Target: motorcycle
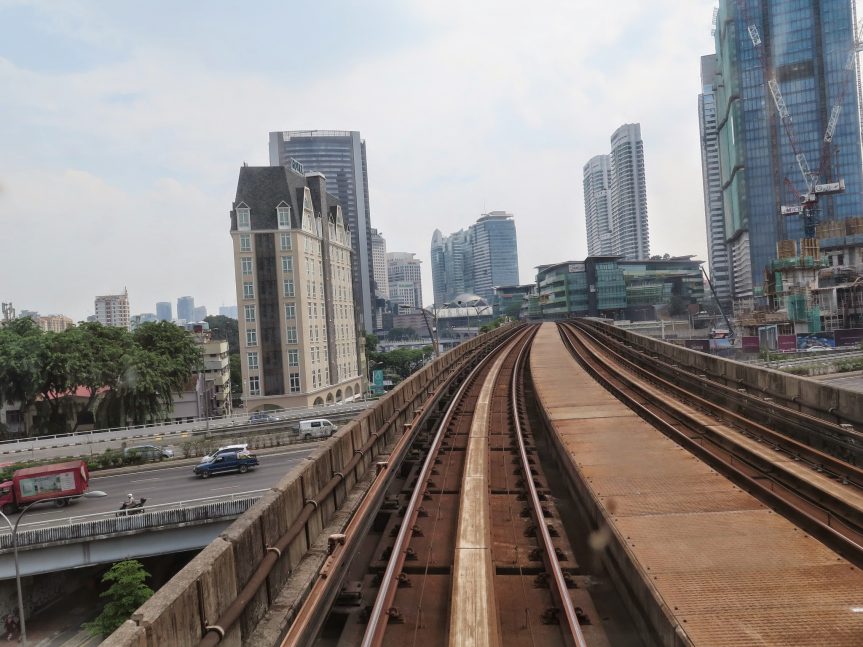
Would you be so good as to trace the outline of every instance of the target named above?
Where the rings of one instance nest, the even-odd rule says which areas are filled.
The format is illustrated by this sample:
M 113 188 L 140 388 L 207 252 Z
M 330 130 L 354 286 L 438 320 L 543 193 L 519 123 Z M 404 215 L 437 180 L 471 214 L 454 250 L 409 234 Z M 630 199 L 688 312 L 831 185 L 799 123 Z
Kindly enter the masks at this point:
M 125 502 L 121 505 L 120 510 L 116 515 L 118 517 L 135 514 L 139 514 L 145 512 L 144 505 L 148 499 L 143 498 L 139 500 L 131 502 Z

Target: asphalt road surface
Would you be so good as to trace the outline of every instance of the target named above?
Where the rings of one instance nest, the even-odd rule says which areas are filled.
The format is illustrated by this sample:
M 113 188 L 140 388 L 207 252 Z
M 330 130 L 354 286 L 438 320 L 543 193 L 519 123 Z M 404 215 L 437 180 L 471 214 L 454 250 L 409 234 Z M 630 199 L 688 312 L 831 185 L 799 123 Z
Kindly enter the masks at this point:
M 137 498 L 147 498 L 147 506 L 173 503 L 195 499 L 270 488 L 318 447 L 316 442 L 302 447 L 258 456 L 261 465 L 245 474 L 231 473 L 214 476 L 208 479 L 201 479 L 193 474 L 193 465 L 171 466 L 101 477 L 95 472 L 90 479 L 90 490 L 106 492 L 107 496 L 99 498 L 84 498 L 73 501 L 66 508 L 57 508 L 50 503 L 38 504 L 27 512 L 21 528 L 30 523 L 117 510 L 130 492 Z M 13 524 L 18 515 L 10 515 Z

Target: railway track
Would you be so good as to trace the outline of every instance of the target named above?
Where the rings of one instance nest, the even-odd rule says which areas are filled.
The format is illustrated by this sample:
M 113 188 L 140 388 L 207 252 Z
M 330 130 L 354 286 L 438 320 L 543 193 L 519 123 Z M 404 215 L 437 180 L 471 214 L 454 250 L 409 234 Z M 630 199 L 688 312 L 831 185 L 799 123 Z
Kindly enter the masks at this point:
M 796 421 L 805 426 L 811 424 L 811 417 L 787 409 L 775 415 L 776 425 L 765 425 L 741 415 L 737 407 L 729 408 L 707 397 L 699 390 L 694 393 L 686 388 L 687 379 L 678 380 L 658 370 L 655 359 L 622 351 L 587 327 L 563 324 L 558 329 L 564 343 L 577 360 L 602 384 L 646 420 L 720 472 L 859 567 L 863 565 L 863 470 L 798 440 L 791 426 Z
M 281 645 L 501 645 L 607 645 L 600 619 L 586 590 L 576 586 L 580 572 L 536 455 L 531 426 L 523 400 L 523 364 L 536 327 L 527 328 L 477 366 L 454 395 L 442 415 L 419 436 L 405 461 L 380 467 L 398 473 L 378 511 L 370 509 L 357 514 L 342 536 L 331 538 L 331 556 Z M 337 578 L 340 592 L 332 604 L 316 591 L 331 588 Z

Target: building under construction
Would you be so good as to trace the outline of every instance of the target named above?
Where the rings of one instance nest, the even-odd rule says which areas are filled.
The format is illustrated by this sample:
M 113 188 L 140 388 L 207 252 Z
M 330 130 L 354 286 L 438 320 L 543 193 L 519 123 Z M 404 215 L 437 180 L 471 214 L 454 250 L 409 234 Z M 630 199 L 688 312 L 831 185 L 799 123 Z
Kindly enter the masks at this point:
M 863 217 L 825 222 L 816 227 L 816 237 L 797 240 L 785 240 L 777 242 L 776 257 L 765 270 L 763 288 L 766 299 L 765 307 L 759 310 L 744 302 L 738 303 L 735 313 L 739 326 L 750 328 L 769 323 L 779 326 L 781 334 L 809 333 L 863 327 Z

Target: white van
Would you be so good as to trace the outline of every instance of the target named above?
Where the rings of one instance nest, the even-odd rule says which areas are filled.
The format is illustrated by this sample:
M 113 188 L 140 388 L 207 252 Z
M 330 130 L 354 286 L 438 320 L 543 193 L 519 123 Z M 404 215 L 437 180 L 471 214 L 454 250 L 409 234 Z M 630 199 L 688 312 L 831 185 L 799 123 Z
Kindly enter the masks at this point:
M 305 440 L 309 440 L 313 438 L 325 438 L 331 436 L 339 428 L 330 421 L 326 419 L 310 419 L 300 421 L 298 433 L 299 437 Z

